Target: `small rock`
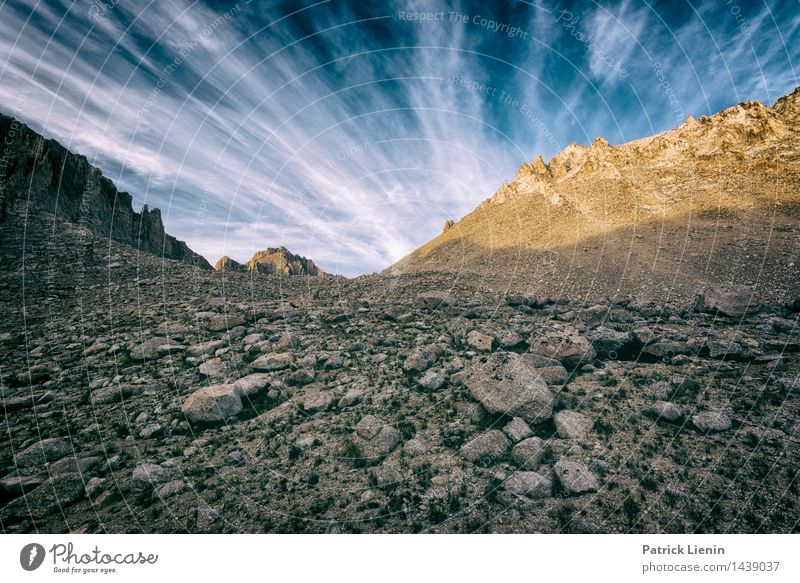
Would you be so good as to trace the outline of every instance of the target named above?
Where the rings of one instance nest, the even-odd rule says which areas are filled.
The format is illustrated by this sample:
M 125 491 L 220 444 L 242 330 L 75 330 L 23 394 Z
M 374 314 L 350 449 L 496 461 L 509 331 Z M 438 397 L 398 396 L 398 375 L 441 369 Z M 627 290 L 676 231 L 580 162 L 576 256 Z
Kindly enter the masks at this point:
M 730 429 L 732 425 L 732 421 L 726 414 L 716 411 L 708 411 L 692 416 L 692 422 L 697 429 L 704 432 L 721 432 Z
M 144 462 L 137 466 L 132 473 L 131 484 L 131 489 L 135 491 L 145 491 L 154 488 L 156 485 L 166 481 L 168 473 L 168 470 L 156 464 Z
M 552 494 L 552 481 L 549 479 L 533 471 L 516 472 L 504 482 L 504 489 L 513 495 L 535 499 L 550 497 Z
M 185 487 L 185 482 L 179 479 L 175 479 L 157 487 L 154 492 L 154 497 L 160 499 L 164 499 L 181 492 Z
M 446 379 L 440 374 L 429 369 L 422 377 L 419 382 L 421 386 L 430 391 L 436 391 L 442 388 L 446 383 Z
M 496 464 L 504 458 L 511 443 L 504 433 L 498 430 L 489 430 L 479 435 L 468 442 L 461 447 L 461 452 L 464 457 L 473 463 L 485 467 Z
M 510 439 L 515 443 L 532 436 L 533 432 L 526 422 L 519 417 L 515 417 L 504 426 L 503 430 Z
M 480 332 L 476 330 L 471 330 L 467 336 L 467 344 L 477 350 L 488 352 L 492 350 L 494 346 L 494 338 L 491 336 Z
M 250 366 L 257 371 L 264 371 L 268 372 L 282 370 L 290 367 L 293 361 L 292 355 L 289 353 L 274 353 L 264 355 L 253 361 Z
M 568 410 L 562 410 L 555 414 L 554 419 L 557 431 L 559 436 L 566 439 L 580 439 L 586 436 L 590 432 L 593 425 L 593 420 L 579 413 Z
M 531 437 L 520 442 L 513 447 L 511 454 L 512 459 L 519 468 L 533 470 L 537 469 L 541 462 L 545 449 L 545 442 L 541 439 L 537 437 Z
M 599 481 L 595 474 L 590 471 L 588 467 L 581 463 L 567 460 L 560 460 L 554 467 L 555 474 L 561 485 L 568 494 L 579 494 L 591 492 L 596 492 L 599 488 Z
M 311 414 L 328 410 L 333 404 L 335 399 L 333 394 L 328 391 L 322 391 L 314 395 L 307 397 L 304 402 L 303 407 L 305 411 Z
M 659 420 L 663 420 L 674 423 L 680 420 L 684 415 L 683 410 L 678 404 L 666 401 L 658 401 L 653 403 L 648 410 L 648 414 Z

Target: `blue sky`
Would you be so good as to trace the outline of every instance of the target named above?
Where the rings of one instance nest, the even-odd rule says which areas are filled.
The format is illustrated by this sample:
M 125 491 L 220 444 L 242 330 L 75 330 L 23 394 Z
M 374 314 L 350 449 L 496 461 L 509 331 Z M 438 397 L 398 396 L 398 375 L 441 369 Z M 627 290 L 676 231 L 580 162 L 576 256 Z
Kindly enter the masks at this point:
M 182 0 L 52 0 L 45 2 L 4 2 L 0 7 L 0 108 L 85 156 L 133 197 L 136 209 L 144 203 L 162 208 L 168 230 L 213 262 L 224 253 L 244 262 L 257 249 L 280 245 L 312 258 L 328 271 L 350 275 L 379 271 L 440 232 L 445 219 L 459 219 L 514 175 L 519 165 L 541 153 L 546 160 L 572 141 L 587 143 L 600 134 L 614 144 L 669 129 L 690 115 L 707 115 L 748 98 L 770 103 L 797 86 L 800 69 L 800 3 L 794 0 L 747 2 L 737 0 L 572 2 L 371 2 L 334 0 L 315 2 L 193 2 Z

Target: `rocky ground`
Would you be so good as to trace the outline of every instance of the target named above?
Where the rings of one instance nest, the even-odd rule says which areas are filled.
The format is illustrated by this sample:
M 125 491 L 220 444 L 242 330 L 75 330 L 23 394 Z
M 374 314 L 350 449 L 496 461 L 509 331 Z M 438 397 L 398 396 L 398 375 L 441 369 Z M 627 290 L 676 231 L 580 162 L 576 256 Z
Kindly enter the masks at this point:
M 49 249 L 0 274 L 0 297 L 5 317 L 0 342 L 2 397 L 0 428 L 0 526 L 6 532 L 797 532 L 800 432 L 798 303 L 748 305 L 748 290 L 705 294 L 703 302 L 662 303 L 650 297 L 618 295 L 614 300 L 539 298 L 483 289 L 482 281 L 427 274 L 397 277 L 317 278 L 197 270 L 75 231 L 82 253 L 66 255 L 70 235 L 65 225 Z

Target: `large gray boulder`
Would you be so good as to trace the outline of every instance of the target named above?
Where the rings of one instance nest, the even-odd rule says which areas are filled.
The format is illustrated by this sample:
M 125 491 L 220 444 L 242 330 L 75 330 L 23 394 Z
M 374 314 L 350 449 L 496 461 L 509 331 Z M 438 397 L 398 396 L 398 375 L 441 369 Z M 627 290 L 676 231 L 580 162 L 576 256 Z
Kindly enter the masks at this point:
M 511 456 L 515 464 L 522 469 L 533 470 L 537 469 L 540 464 L 545 452 L 545 443 L 541 438 L 535 437 L 531 437 L 516 444 L 512 450 Z
M 50 514 L 63 511 L 65 506 L 78 500 L 83 496 L 85 488 L 83 477 L 78 473 L 72 473 L 52 477 L 47 480 L 24 496 L 16 499 L 0 510 L 0 519 L 4 520 L 26 518 L 40 519 Z
M 186 347 L 165 337 L 155 337 L 134 344 L 130 351 L 130 355 L 131 359 L 139 361 L 148 360 L 156 360 L 166 356 L 184 351 Z
M 474 463 L 483 466 L 489 466 L 499 462 L 504 458 L 511 444 L 511 442 L 505 434 L 498 430 L 490 430 L 477 436 L 462 446 L 461 451 L 465 458 Z
M 716 312 L 729 316 L 736 317 L 743 316 L 746 312 L 753 298 L 753 288 L 746 286 L 737 285 L 739 286 L 715 286 L 707 288 L 697 296 L 695 303 L 696 308 L 701 311 Z
M 290 367 L 293 361 L 293 356 L 289 353 L 271 353 L 259 357 L 251 363 L 251 367 L 256 371 L 271 372 L 285 369 Z
M 596 492 L 599 488 L 599 479 L 584 464 L 577 462 L 566 460 L 560 460 L 554 467 L 554 472 L 561 485 L 568 494 L 581 494 L 591 492 Z
M 523 472 L 517 472 L 507 479 L 504 485 L 506 491 L 517 496 L 535 499 L 550 497 L 552 493 L 552 481 L 549 479 L 533 471 L 527 471 Z
M 473 361 L 464 371 L 464 381 L 471 394 L 491 413 L 520 417 L 528 423 L 539 423 L 551 417 L 554 403 L 554 396 L 531 361 L 526 356 L 508 352 L 497 352 L 485 358 Z
M 561 410 L 554 417 L 557 432 L 560 437 L 567 439 L 579 439 L 583 438 L 590 432 L 593 425 L 593 420 L 583 414 L 569 410 Z
M 72 447 L 64 440 L 60 438 L 47 438 L 31 445 L 15 455 L 14 461 L 17 468 L 25 468 L 33 466 L 41 466 L 48 462 L 52 462 L 60 459 L 72 453 Z
M 704 432 L 720 432 L 728 430 L 732 427 L 732 421 L 725 413 L 718 411 L 707 411 L 692 416 L 692 422 L 697 429 Z
M 560 330 L 548 332 L 541 335 L 534 335 L 529 338 L 530 352 L 561 361 L 567 368 L 573 368 L 582 363 L 591 362 L 597 354 L 590 341 L 581 335 L 572 327 L 566 326 Z
M 191 394 L 182 405 L 181 410 L 191 423 L 217 423 L 237 415 L 242 411 L 243 407 L 239 390 L 233 385 L 222 384 L 205 387 Z
M 250 398 L 254 397 L 269 387 L 272 381 L 271 375 L 264 373 L 254 373 L 238 379 L 231 384 L 235 388 L 242 398 Z
M 401 436 L 400 432 L 380 419 L 372 415 L 367 415 L 360 420 L 356 427 L 356 432 L 355 441 L 366 461 L 371 462 L 377 461 L 392 452 L 400 442 Z

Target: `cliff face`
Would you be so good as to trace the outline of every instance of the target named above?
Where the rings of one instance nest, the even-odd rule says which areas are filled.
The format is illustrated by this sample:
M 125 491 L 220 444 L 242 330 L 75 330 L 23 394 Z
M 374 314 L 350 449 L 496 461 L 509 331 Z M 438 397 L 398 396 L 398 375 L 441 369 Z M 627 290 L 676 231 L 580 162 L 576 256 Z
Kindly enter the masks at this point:
M 0 171 L 0 239 L 8 238 L 14 225 L 23 221 L 33 221 L 38 213 L 48 213 L 85 228 L 100 237 L 105 237 L 157 256 L 188 263 L 204 269 L 211 269 L 210 264 L 185 244 L 165 232 L 160 211 L 156 209 L 151 210 L 145 205 L 140 213 L 133 211 L 131 194 L 118 191 L 111 180 L 107 178 L 83 156 L 71 152 L 55 141 L 46 139 L 20 122 L 10 117 L 0 114 L 0 139 L 4 147 Z

